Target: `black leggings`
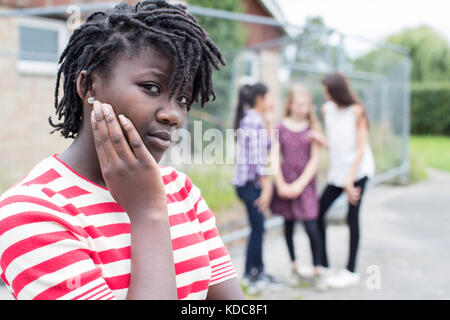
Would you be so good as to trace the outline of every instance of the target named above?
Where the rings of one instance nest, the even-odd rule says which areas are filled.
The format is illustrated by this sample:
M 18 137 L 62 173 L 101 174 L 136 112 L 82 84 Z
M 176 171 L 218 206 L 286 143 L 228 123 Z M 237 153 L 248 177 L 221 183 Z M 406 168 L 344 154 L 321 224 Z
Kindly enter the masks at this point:
M 305 229 L 309 239 L 313 260 L 313 266 L 319 266 L 322 260 L 321 255 L 323 250 L 317 220 L 309 220 L 303 222 Z M 292 262 L 296 261 L 293 238 L 294 230 L 294 220 L 285 220 L 284 227 L 284 233 L 286 242 L 291 260 Z
M 350 233 L 349 256 L 347 267 L 348 271 L 354 272 L 355 270 L 356 259 L 360 235 L 359 228 L 359 211 L 367 179 L 367 176 L 353 183 L 357 187 L 361 187 L 360 199 L 356 206 L 349 204 L 348 207 L 347 224 L 348 224 Z M 320 206 L 318 222 L 320 236 L 322 241 L 322 259 L 323 257 L 322 266 L 329 267 L 328 262 L 326 246 L 326 231 L 325 218 L 327 211 L 332 204 L 339 196 L 343 192 L 343 188 L 338 187 L 331 185 L 327 185 L 320 199 Z

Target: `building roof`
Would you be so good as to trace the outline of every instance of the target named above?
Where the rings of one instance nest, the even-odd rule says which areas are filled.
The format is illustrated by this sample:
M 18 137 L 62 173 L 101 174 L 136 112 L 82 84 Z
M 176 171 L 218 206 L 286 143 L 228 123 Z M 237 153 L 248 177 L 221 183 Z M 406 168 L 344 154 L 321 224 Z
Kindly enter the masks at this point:
M 283 23 L 287 23 L 287 19 L 277 1 L 278 0 L 257 0 L 278 22 Z

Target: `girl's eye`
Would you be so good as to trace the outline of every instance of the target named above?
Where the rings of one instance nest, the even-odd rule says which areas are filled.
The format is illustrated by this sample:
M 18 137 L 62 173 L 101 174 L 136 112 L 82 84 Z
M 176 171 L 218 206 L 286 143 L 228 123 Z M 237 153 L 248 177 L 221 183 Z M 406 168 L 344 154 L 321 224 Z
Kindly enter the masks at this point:
M 180 103 L 189 108 L 189 99 L 185 96 L 181 96 L 178 100 Z
M 147 84 L 143 85 L 143 87 L 152 94 L 156 94 L 155 95 L 160 93 L 160 88 L 156 85 L 150 84 Z
M 186 104 L 188 103 L 188 101 L 186 97 L 181 97 L 180 100 L 181 103 Z

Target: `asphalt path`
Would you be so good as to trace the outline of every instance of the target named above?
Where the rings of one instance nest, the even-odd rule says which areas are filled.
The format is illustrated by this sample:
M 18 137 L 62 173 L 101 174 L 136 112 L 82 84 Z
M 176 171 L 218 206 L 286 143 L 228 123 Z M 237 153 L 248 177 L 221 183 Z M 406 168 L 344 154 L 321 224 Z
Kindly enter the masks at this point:
M 257 299 L 450 299 L 450 174 L 434 170 L 429 170 L 429 180 L 407 186 L 379 185 L 369 189 L 365 197 L 361 211 L 361 236 L 357 267 L 362 279 L 361 283 L 355 287 L 343 289 L 330 289 L 324 292 L 319 292 L 310 287 L 294 287 L 288 286 L 282 291 L 265 290 Z M 290 276 L 290 264 L 286 246 L 280 228 L 266 232 L 264 244 L 264 258 L 266 271 L 286 283 Z M 347 225 L 329 225 L 327 231 L 327 240 L 329 261 L 333 269 L 344 268 L 347 262 L 349 237 Z M 295 237 L 296 253 L 300 264 L 311 265 L 311 258 L 308 239 L 300 223 L 296 229 Z M 243 271 L 245 246 L 240 245 L 229 248 L 236 268 L 241 276 Z

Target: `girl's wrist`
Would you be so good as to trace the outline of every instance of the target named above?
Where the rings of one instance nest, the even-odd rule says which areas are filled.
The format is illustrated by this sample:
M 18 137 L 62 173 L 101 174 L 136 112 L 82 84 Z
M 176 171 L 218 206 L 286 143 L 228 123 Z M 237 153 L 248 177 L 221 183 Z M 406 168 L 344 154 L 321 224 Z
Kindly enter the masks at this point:
M 345 184 L 345 185 L 344 189 L 346 190 L 350 189 L 354 187 L 353 180 L 348 180 Z
M 168 220 L 168 215 L 167 206 L 157 206 L 159 207 L 151 206 L 153 207 L 148 206 L 150 207 L 134 209 L 130 211 L 127 211 L 131 223 L 154 223 L 156 224 L 162 221 Z

